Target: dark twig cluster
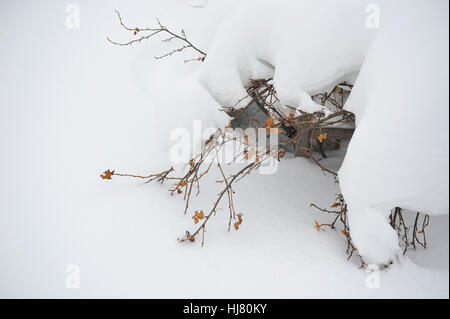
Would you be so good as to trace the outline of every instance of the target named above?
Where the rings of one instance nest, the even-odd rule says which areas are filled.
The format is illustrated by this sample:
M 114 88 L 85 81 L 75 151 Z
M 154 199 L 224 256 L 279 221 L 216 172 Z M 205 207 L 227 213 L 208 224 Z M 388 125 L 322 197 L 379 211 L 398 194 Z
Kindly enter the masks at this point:
M 252 141 L 254 137 L 248 135 L 240 136 L 234 135 L 228 127 L 224 129 L 218 129 L 209 139 L 205 144 L 201 152 L 189 161 L 189 167 L 186 173 L 182 176 L 168 176 L 174 172 L 173 167 L 159 174 L 152 174 L 143 176 L 130 174 L 119 174 L 109 170 L 104 172 L 101 176 L 104 179 L 112 179 L 113 176 L 128 177 L 143 179 L 147 182 L 156 181 L 163 183 L 165 181 L 170 181 L 174 182 L 168 191 L 173 195 L 179 195 L 184 194 L 185 208 L 183 213 L 187 214 L 190 202 L 193 195 L 197 197 L 200 193 L 200 181 L 213 167 L 217 168 L 221 175 L 222 179 L 216 182 L 224 185 L 223 189 L 218 195 L 209 212 L 205 214 L 202 209 L 200 212 L 196 211 L 193 217 L 195 223 L 200 225 L 192 232 L 186 231 L 184 236 L 179 241 L 189 241 L 194 242 L 198 235 L 201 234 L 201 243 L 203 247 L 206 226 L 211 217 L 217 213 L 220 204 L 225 197 L 228 202 L 229 214 L 228 231 L 230 231 L 232 223 L 237 231 L 243 221 L 243 213 L 236 213 L 235 205 L 233 197 L 234 192 L 233 189 L 234 185 L 257 169 L 266 161 L 272 158 L 280 159 L 284 154 L 279 152 L 279 148 L 268 145 L 264 150 L 255 150 Z M 229 144 L 233 144 L 233 147 L 237 146 L 238 151 L 236 155 L 229 163 L 222 158 L 225 147 Z M 223 166 L 241 162 L 245 165 L 236 172 L 227 176 L 224 170 Z

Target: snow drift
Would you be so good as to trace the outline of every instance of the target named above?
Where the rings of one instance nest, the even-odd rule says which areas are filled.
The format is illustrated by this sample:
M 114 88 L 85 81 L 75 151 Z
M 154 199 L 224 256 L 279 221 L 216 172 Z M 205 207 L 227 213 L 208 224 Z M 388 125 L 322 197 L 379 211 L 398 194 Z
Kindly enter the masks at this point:
M 368 53 L 356 84 L 346 105 L 346 109 L 356 114 L 357 127 L 339 174 L 342 192 L 349 206 L 349 221 L 353 239 L 361 254 L 373 262 L 386 262 L 394 256 L 398 250 L 397 235 L 389 225 L 387 219 L 391 209 L 397 207 L 429 214 L 448 214 L 449 207 L 448 194 L 449 190 L 448 167 L 449 150 L 448 119 L 449 112 L 448 77 L 448 1 L 408 1 L 408 5 L 389 8 L 380 32 Z
M 272 1 L 245 1 L 223 24 L 209 49 L 206 61 L 197 74 L 198 80 L 222 106 L 233 106 L 246 94 L 245 87 L 249 85 L 249 78 L 263 78 L 274 77 L 274 82 L 281 104 L 295 106 L 308 113 L 324 109 L 311 100 L 310 94 L 347 74 L 358 70 L 363 66 L 346 108 L 356 114 L 357 127 L 342 168 L 339 173 L 343 194 L 349 206 L 349 220 L 353 239 L 360 252 L 370 263 L 385 263 L 394 260 L 399 250 L 397 235 L 388 224 L 387 217 L 395 206 L 431 214 L 448 214 L 448 3 L 444 1 L 400 1 L 376 2 L 380 11 L 381 24 L 379 30 L 367 28 L 368 2 L 359 0 L 333 1 L 282 1 L 274 6 Z M 243 99 L 237 106 L 247 105 Z
M 329 231 L 317 232 L 312 226 L 314 219 L 323 217 L 308 207 L 311 201 L 323 207 L 330 204 L 339 189 L 330 176 L 325 176 L 311 163 L 300 158 L 282 160 L 275 175 L 252 175 L 243 183 L 237 184 L 236 197 L 240 210 L 245 213 L 245 228 L 230 234 L 226 230 L 227 214 L 218 213 L 206 236 L 206 245 L 180 245 L 175 239 L 194 223 L 190 215 L 183 216 L 184 201 L 170 197 L 166 187 L 119 179 L 107 184 L 97 175 L 108 168 L 143 174 L 168 169 L 168 131 L 178 126 L 191 128 L 193 119 L 221 119 L 215 101 L 197 82 L 182 87 L 175 80 L 201 66 L 201 62 L 184 64 L 182 60 L 195 57 L 191 52 L 181 53 L 166 60 L 154 60 L 153 56 L 168 49 L 158 41 L 148 41 L 132 48 L 113 46 L 104 38 L 108 35 L 118 40 L 129 39 L 118 22 L 114 10 L 120 10 L 126 24 L 153 26 L 155 17 L 174 30 L 184 29 L 195 44 L 209 53 L 209 46 L 223 17 L 229 14 L 229 5 L 243 0 L 190 0 L 76 1 L 81 10 L 81 28 L 77 30 L 64 28 L 65 3 L 60 1 L 0 1 L 3 39 L 0 80 L 0 145 L 2 149 L 0 195 L 0 298 L 373 298 L 449 298 L 448 243 L 448 215 L 431 217 L 431 228 L 427 234 L 431 247 L 410 255 L 411 262 L 393 266 L 380 274 L 380 289 L 368 289 L 365 284 L 368 274 L 346 261 L 342 233 Z M 209 207 L 222 186 L 216 182 L 221 173 L 215 172 L 192 209 Z M 67 289 L 65 282 L 67 264 L 78 264 L 81 268 L 81 289 Z M 153 100 L 154 95 L 173 97 L 175 104 L 163 106 Z M 206 8 L 195 8 L 190 5 L 206 3 Z M 424 122 L 428 111 L 424 106 Z

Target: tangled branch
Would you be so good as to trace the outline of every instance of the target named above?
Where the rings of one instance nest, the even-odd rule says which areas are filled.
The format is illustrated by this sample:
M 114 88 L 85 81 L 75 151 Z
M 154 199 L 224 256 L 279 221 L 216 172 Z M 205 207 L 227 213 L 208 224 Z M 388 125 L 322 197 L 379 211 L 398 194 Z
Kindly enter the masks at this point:
M 187 172 L 181 176 L 173 176 L 174 172 L 172 168 L 161 173 L 144 176 L 129 174 L 120 174 L 113 171 L 105 171 L 101 178 L 108 179 L 114 176 L 146 179 L 146 182 L 155 181 L 161 182 L 170 181 L 174 184 L 168 189 L 171 195 L 182 195 L 185 202 L 184 214 L 188 213 L 192 197 L 200 194 L 200 183 L 203 177 L 209 173 L 212 168 L 217 169 L 222 179 L 216 182 L 224 185 L 210 209 L 206 214 L 203 210 L 196 210 L 192 217 L 197 227 L 192 231 L 186 230 L 184 235 L 179 239 L 180 242 L 189 241 L 194 242 L 201 234 L 201 243 L 203 247 L 207 224 L 216 213 L 220 204 L 226 199 L 228 206 L 228 232 L 233 224 L 237 231 L 243 222 L 243 214 L 236 212 L 233 187 L 237 183 L 248 176 L 264 162 L 270 159 L 279 161 L 289 151 L 297 151 L 317 165 L 323 172 L 331 174 L 337 182 L 337 173 L 322 165 L 312 152 L 319 150 L 325 158 L 325 151 L 320 146 L 329 137 L 326 130 L 331 126 L 341 123 L 351 123 L 355 120 L 352 114 L 342 109 L 344 100 L 338 101 L 335 95 L 338 90 L 342 90 L 339 85 L 334 88 L 332 92 L 319 95 L 313 98 L 320 98 L 323 105 L 328 101 L 337 107 L 330 115 L 326 116 L 320 112 L 309 114 L 302 112 L 296 112 L 294 108 L 287 106 L 293 112 L 286 112 L 280 108 L 279 101 L 272 79 L 263 80 L 251 80 L 251 85 L 247 90 L 247 96 L 243 97 L 241 101 L 247 98 L 251 100 L 247 108 L 252 104 L 256 105 L 256 111 L 248 118 L 247 123 L 237 123 L 246 108 L 238 110 L 234 107 L 222 108 L 234 119 L 227 128 L 217 130 L 204 145 L 200 153 L 195 156 L 190 160 Z M 261 127 L 269 133 L 277 134 L 280 138 L 284 136 L 284 140 L 278 143 L 276 147 L 266 146 L 264 150 L 259 149 L 255 151 L 250 131 Z M 347 223 L 347 206 L 340 194 L 341 210 L 333 213 L 337 215 L 330 227 L 334 228 L 339 219 L 344 226 L 343 233 L 347 235 L 347 251 L 350 259 L 356 249 L 351 240 Z M 230 162 L 226 163 L 219 157 L 228 143 L 238 143 L 238 153 Z M 235 173 L 227 176 L 224 170 L 224 165 L 244 161 L 245 165 Z M 228 131 L 231 127 L 244 129 L 247 135 L 237 136 Z M 135 29 L 129 28 L 124 25 L 119 15 L 120 22 L 127 30 L 139 32 Z M 147 31 L 160 32 L 160 29 L 146 29 Z M 258 113 L 263 116 L 257 120 Z

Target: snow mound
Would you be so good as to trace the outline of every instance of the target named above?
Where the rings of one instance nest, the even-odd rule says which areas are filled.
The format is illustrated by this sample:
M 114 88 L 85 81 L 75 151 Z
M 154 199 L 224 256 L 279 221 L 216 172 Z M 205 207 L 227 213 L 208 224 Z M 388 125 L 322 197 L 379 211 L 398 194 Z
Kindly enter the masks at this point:
M 357 127 L 349 146 L 345 160 L 339 174 L 341 188 L 349 207 L 349 220 L 352 237 L 360 253 L 371 262 L 384 263 L 394 259 L 399 249 L 397 236 L 387 221 L 391 209 L 398 207 L 433 215 L 448 214 L 449 208 L 449 160 L 449 138 L 448 47 L 448 1 L 408 1 L 408 5 L 393 7 L 386 11 L 380 32 L 369 51 L 355 86 L 345 108 L 356 114 Z
M 359 70 L 365 55 L 376 31 L 366 27 L 367 9 L 368 2 L 359 0 L 336 1 L 332 0 L 312 1 L 300 1 L 282 0 L 275 3 L 269 0 L 246 1 L 234 11 L 222 25 L 208 51 L 208 55 L 198 74 L 199 81 L 222 106 L 232 106 L 241 107 L 247 105 L 247 100 L 240 101 L 246 94 L 245 87 L 250 85 L 250 78 L 254 79 L 274 77 L 274 84 L 280 99 L 280 104 L 298 107 L 308 113 L 322 110 L 321 106 L 314 103 L 308 93 L 328 85 L 344 75 Z

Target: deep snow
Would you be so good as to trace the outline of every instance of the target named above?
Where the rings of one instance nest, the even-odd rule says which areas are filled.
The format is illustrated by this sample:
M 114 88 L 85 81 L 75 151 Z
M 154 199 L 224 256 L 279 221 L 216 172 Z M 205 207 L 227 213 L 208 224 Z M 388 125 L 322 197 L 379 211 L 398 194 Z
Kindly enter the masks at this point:
M 113 10 L 118 9 L 130 24 L 149 25 L 156 15 L 168 26 L 181 27 L 204 48 L 208 47 L 226 10 L 199 9 L 188 6 L 190 1 L 178 0 L 150 4 L 143 1 L 124 2 L 114 1 L 103 2 L 80 1 L 81 30 L 65 29 L 65 5 L 59 1 L 18 3 L 10 1 L 0 3 L 1 33 L 3 39 L 0 82 L 0 143 L 2 151 L 0 170 L 2 181 L 0 185 L 0 297 L 11 297 L 318 297 L 448 297 L 448 216 L 431 217 L 430 248 L 411 254 L 409 258 L 381 273 L 380 289 L 368 289 L 364 283 L 368 275 L 354 263 L 346 261 L 344 237 L 337 231 L 318 232 L 313 228 L 315 219 L 326 222 L 326 217 L 307 207 L 311 201 L 323 206 L 331 205 L 338 190 L 333 181 L 305 159 L 285 159 L 275 175 L 255 175 L 237 186 L 236 207 L 245 214 L 242 229 L 227 234 L 226 216 L 218 215 L 209 226 L 205 246 L 178 243 L 175 239 L 193 226 L 191 217 L 182 215 L 184 203 L 169 196 L 165 187 L 128 180 L 101 181 L 98 174 L 108 168 L 129 172 L 145 173 L 163 170 L 168 166 L 169 133 L 173 127 L 192 125 L 191 118 L 202 119 L 205 123 L 222 125 L 228 120 L 202 106 L 215 101 L 201 87 L 188 78 L 198 65 L 183 63 L 184 55 L 156 62 L 152 58 L 162 45 L 154 40 L 132 48 L 113 47 L 104 37 L 122 35 Z M 192 207 L 209 207 L 217 192 L 213 175 Z M 67 264 L 78 264 L 81 270 L 81 289 L 66 289 L 65 282 Z M 199 109 L 186 107 L 200 95 Z M 225 8 L 237 2 L 226 1 Z M 171 99 L 156 99 L 163 94 Z M 173 83 L 185 83 L 182 88 Z

